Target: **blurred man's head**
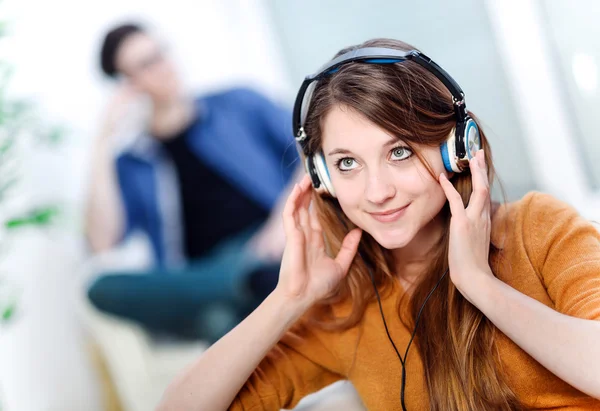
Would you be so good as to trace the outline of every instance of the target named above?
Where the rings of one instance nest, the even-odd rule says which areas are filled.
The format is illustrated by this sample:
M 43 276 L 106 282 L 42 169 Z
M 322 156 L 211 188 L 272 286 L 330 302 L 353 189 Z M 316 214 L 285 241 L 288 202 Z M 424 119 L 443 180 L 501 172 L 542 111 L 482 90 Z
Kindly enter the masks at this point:
M 122 76 L 133 85 L 142 92 L 148 94 L 154 101 L 163 102 L 177 98 L 181 93 L 181 85 L 174 66 L 161 44 L 142 27 L 135 24 L 124 24 L 111 29 L 105 36 L 101 48 L 100 61 L 103 72 L 110 77 L 115 78 Z

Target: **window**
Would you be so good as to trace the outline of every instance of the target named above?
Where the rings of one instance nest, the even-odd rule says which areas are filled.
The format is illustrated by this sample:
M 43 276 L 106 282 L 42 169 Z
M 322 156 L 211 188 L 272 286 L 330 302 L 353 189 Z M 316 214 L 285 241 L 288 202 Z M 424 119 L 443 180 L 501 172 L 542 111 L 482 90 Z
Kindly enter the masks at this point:
M 576 4 L 563 0 L 546 0 L 539 3 L 550 47 L 551 55 L 559 71 L 559 84 L 565 97 L 565 108 L 569 116 L 575 142 L 573 148 L 581 158 L 588 184 L 595 190 L 600 189 L 600 139 L 597 119 L 600 115 L 599 69 L 600 61 L 600 27 L 597 22 L 600 15 L 600 3 L 596 0 L 578 0 Z

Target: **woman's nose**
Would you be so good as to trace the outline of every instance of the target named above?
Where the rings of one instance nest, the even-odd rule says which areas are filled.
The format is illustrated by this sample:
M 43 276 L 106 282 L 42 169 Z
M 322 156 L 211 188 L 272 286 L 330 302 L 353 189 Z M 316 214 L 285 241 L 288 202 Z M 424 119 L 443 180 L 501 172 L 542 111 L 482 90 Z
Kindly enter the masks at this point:
M 368 201 L 374 204 L 382 204 L 391 198 L 393 198 L 396 192 L 394 184 L 390 181 L 383 175 L 379 172 L 377 175 L 373 175 L 369 177 L 367 184 L 365 196 Z

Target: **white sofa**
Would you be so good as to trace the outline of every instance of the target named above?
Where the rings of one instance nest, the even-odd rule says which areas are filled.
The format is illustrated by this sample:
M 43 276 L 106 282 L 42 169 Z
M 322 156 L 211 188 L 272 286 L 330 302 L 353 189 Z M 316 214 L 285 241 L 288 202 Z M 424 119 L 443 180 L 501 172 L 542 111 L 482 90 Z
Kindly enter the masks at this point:
M 139 325 L 99 312 L 85 299 L 85 284 L 97 273 L 108 269 L 140 267 L 148 260 L 145 253 L 140 251 L 139 245 L 135 247 L 130 246 L 95 258 L 86 265 L 81 295 L 78 304 L 78 311 L 91 340 L 101 357 L 105 365 L 123 411 L 148 411 L 154 409 L 169 382 L 187 365 L 200 355 L 207 348 L 207 344 L 200 342 L 154 341 Z M 340 410 L 354 411 L 365 410 L 350 382 L 339 382 L 302 400 L 295 409 L 307 411 Z

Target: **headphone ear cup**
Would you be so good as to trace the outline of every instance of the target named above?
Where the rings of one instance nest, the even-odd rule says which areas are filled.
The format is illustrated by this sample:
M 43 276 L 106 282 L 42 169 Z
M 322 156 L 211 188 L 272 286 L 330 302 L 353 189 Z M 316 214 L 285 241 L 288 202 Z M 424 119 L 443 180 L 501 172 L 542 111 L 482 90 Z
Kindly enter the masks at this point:
M 475 156 L 476 152 L 481 149 L 482 143 L 478 126 L 472 118 L 467 117 L 465 121 L 458 123 L 455 129 L 453 129 L 448 138 L 440 147 L 442 158 L 446 171 L 458 173 L 462 172 L 468 165 L 468 161 Z M 457 153 L 457 149 L 462 152 Z
M 333 197 L 336 197 L 334 188 L 331 182 L 330 176 L 325 160 L 321 151 L 318 151 L 313 157 L 313 162 L 321 184 L 324 189 L 328 193 Z
M 479 129 L 475 121 L 471 118 L 467 117 L 465 124 L 464 131 L 464 139 L 466 158 L 470 160 L 472 158 L 476 155 L 477 151 L 481 150 L 482 144 L 481 137 Z
M 456 146 L 456 129 L 453 129 L 450 133 L 446 141 L 440 146 L 440 150 L 444 166 L 447 172 L 461 173 L 459 172 L 463 171 L 458 167 L 457 161 Z
M 305 159 L 305 169 L 311 180 L 312 186 L 318 192 L 326 191 L 325 190 L 321 182 L 315 166 L 314 164 L 314 160 L 312 156 L 307 156 Z

